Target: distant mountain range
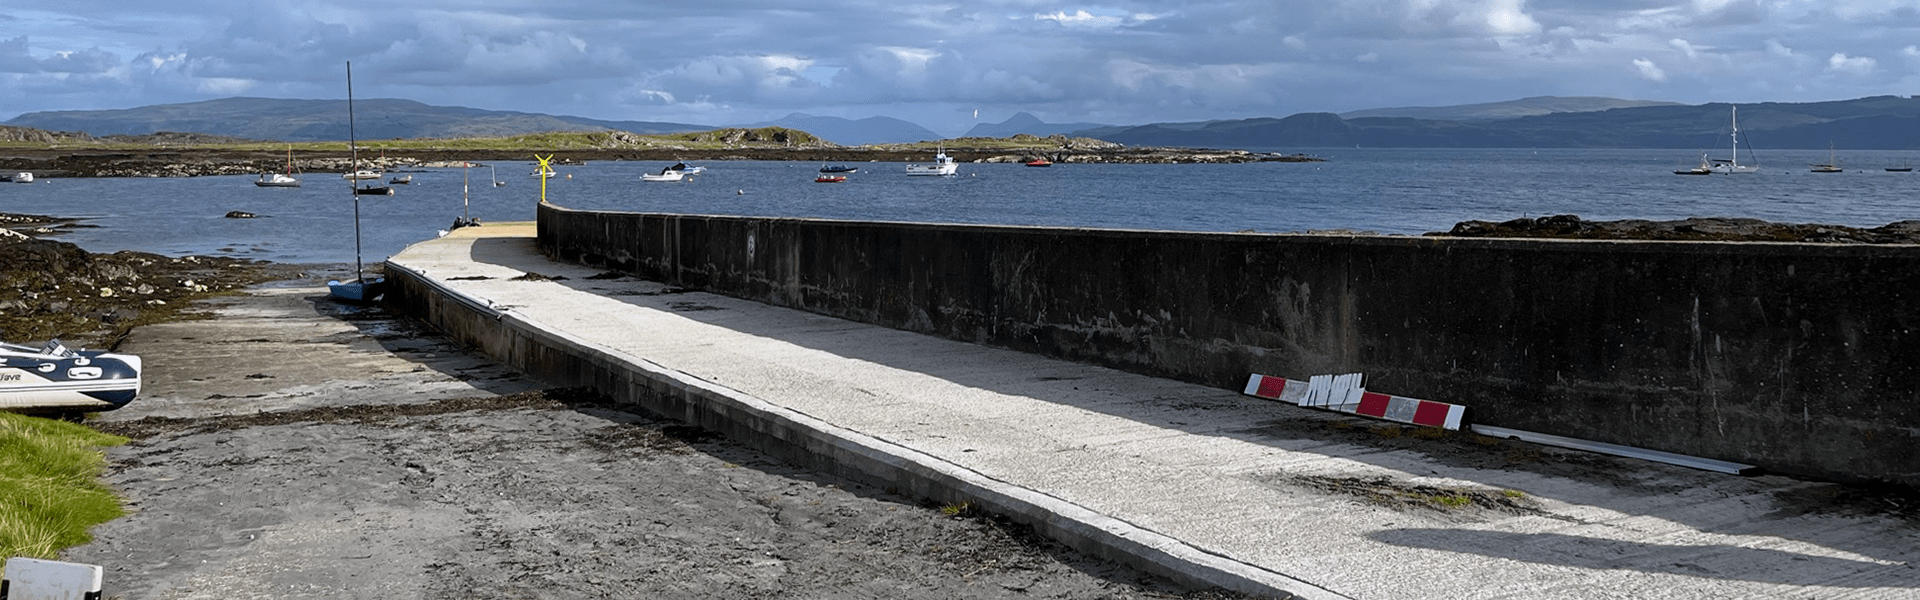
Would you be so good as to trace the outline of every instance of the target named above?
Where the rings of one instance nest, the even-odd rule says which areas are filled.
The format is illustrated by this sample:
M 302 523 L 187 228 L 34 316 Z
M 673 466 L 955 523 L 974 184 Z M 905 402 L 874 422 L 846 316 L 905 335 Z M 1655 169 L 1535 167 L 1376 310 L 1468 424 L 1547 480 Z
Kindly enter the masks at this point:
M 998 124 L 978 124 L 965 133 L 963 137 L 1005 138 L 1024 133 L 1041 137 L 1057 134 L 1069 134 L 1073 132 L 1107 127 L 1106 125 L 1087 123 L 1049 124 L 1026 112 L 1021 112 Z
M 1376 117 L 1387 118 L 1407 118 L 1452 121 L 1492 121 L 1560 113 L 1596 112 L 1618 108 L 1630 108 L 1648 106 L 1681 106 L 1681 103 L 1654 101 L 1629 100 L 1599 97 L 1567 97 L 1541 96 L 1509 101 L 1438 107 L 1409 107 L 1369 109 L 1338 114 L 1344 119 Z
M 1733 106 L 1719 103 L 1699 105 L 1589 97 L 1536 97 L 1512 101 L 1447 107 L 1411 107 L 1245 119 L 1115 126 L 1086 123 L 1049 124 L 1022 112 L 1001 123 L 975 125 L 967 137 L 1008 137 L 1019 133 L 1096 138 L 1131 145 L 1263 149 L 1334 147 L 1484 147 L 1553 148 L 1586 147 L 1711 149 L 1726 144 Z M 261 140 L 315 141 L 348 139 L 345 100 L 227 99 L 116 110 L 34 112 L 21 115 L 4 124 L 45 130 L 86 132 L 94 136 L 186 132 Z M 1758 148 L 1920 149 L 1920 99 L 1880 96 L 1832 102 L 1739 104 L 1742 137 Z M 645 135 L 717 129 L 707 125 L 638 121 L 613 121 L 529 113 L 436 106 L 396 99 L 369 99 L 355 102 L 355 133 L 362 139 L 499 136 L 556 131 L 624 130 Z M 742 127 L 778 126 L 801 130 L 845 146 L 938 140 L 943 136 L 916 124 L 887 116 L 855 120 L 795 113 L 779 120 Z
M 1329 147 L 1524 148 L 1668 148 L 1707 149 L 1727 146 L 1734 105 L 1714 103 L 1702 105 L 1659 104 L 1577 112 L 1560 112 L 1496 120 L 1450 120 L 1401 117 L 1345 117 L 1331 113 L 1304 113 L 1285 117 L 1119 127 L 1082 131 L 1073 134 L 1133 145 L 1270 149 Z M 1819 149 L 1834 146 L 1846 149 L 1920 149 L 1920 99 L 1882 96 L 1840 101 L 1808 103 L 1762 103 L 1737 105 L 1742 140 L 1762 149 Z
M 81 131 L 95 136 L 148 134 L 160 132 L 188 132 L 276 141 L 309 141 L 348 140 L 348 108 L 345 100 L 295 100 L 238 97 L 190 103 L 147 106 L 129 109 L 80 111 L 50 111 L 27 113 L 6 122 L 10 125 L 57 131 Z M 673 133 L 710 130 L 715 127 L 685 124 L 632 121 L 609 121 L 542 114 L 436 106 L 400 99 L 367 99 L 354 101 L 354 132 L 360 139 L 441 138 L 517 135 L 553 131 L 583 131 L 622 130 L 644 134 Z

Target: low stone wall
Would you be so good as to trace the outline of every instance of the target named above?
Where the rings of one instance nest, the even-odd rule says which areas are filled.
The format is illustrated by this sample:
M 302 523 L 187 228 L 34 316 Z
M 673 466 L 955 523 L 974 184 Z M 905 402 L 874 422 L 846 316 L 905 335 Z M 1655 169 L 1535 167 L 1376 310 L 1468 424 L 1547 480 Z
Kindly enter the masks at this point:
M 1471 422 L 1758 465 L 1771 471 L 1837 479 L 1920 483 L 1920 247 L 1750 243 L 1590 241 L 1228 234 L 884 223 L 578 211 L 544 204 L 539 211 L 540 247 L 553 256 L 684 286 L 860 321 L 1236 390 L 1252 372 L 1301 379 L 1317 374 L 1364 373 L 1375 391 L 1467 405 Z

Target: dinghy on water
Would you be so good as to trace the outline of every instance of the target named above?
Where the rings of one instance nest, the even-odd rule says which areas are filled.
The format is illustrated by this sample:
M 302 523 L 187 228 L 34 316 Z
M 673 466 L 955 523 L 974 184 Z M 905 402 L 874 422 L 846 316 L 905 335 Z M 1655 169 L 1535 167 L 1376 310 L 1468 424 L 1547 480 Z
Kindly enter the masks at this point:
M 137 356 L 97 350 L 75 350 L 67 348 L 56 339 L 39 348 L 0 342 L 0 409 L 15 412 L 93 412 L 117 409 L 132 401 L 140 390 L 141 359 Z

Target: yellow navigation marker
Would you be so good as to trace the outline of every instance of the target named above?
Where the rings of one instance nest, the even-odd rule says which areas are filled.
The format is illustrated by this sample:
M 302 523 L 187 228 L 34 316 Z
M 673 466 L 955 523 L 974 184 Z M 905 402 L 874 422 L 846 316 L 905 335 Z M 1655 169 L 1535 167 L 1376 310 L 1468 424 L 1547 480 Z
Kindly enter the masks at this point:
M 542 157 L 537 154 L 533 156 L 539 161 L 539 165 L 536 175 L 540 178 L 541 182 L 540 203 L 547 203 L 546 191 L 547 180 L 554 172 L 551 166 L 551 160 L 555 157 L 552 154 Z

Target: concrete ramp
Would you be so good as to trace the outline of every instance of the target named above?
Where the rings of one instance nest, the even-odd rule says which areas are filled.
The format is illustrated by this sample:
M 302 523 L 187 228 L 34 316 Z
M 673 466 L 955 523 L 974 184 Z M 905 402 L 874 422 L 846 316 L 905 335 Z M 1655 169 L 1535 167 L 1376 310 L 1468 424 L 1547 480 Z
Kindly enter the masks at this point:
M 531 223 L 471 227 L 413 246 L 387 262 L 395 303 L 498 359 L 561 385 L 590 385 L 620 400 L 720 432 L 802 465 L 944 504 L 967 503 L 1015 518 L 1077 549 L 1195 584 L 1282 597 L 1391 599 L 1462 598 L 1909 598 L 1920 596 L 1920 534 L 1910 516 L 1824 500 L 1840 487 L 1776 477 L 1742 477 L 1546 448 L 1460 433 L 1437 433 L 1290 406 L 1241 394 L 823 317 L 549 261 L 536 250 Z

